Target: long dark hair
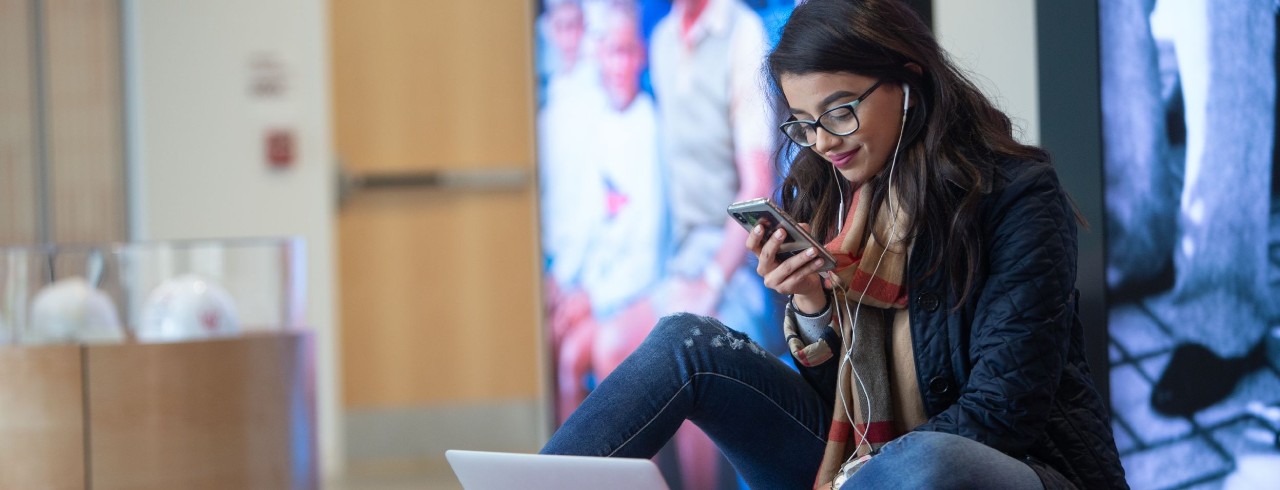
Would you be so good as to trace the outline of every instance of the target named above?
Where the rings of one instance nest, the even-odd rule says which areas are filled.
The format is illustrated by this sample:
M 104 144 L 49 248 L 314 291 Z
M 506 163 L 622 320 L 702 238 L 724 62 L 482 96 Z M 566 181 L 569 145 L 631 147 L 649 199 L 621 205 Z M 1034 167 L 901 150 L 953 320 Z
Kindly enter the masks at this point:
M 892 184 L 905 214 L 912 217 L 908 238 L 928 234 L 929 250 L 914 250 L 934 258 L 926 274 L 933 274 L 944 264 L 953 288 L 959 292 L 955 306 L 962 304 L 972 292 L 974 278 L 982 269 L 983 253 L 979 232 L 979 201 L 990 190 L 996 162 L 1006 159 L 1048 161 L 1047 153 L 1036 147 L 1020 144 L 1013 138 L 1011 122 L 949 60 L 926 25 L 906 3 L 900 0 L 810 0 L 799 5 L 790 17 L 774 50 L 768 56 L 767 67 L 776 97 L 781 98 L 780 77 L 816 73 L 851 73 L 882 80 L 886 84 L 910 84 L 913 107 L 908 113 Z M 783 208 L 801 221 L 808 221 L 825 242 L 834 236 L 841 188 L 833 182 L 832 168 L 816 152 L 798 147 L 786 139 L 779 155 L 795 155 L 779 192 Z M 889 172 L 882 172 L 870 180 L 872 191 L 870 213 L 873 220 L 887 196 Z

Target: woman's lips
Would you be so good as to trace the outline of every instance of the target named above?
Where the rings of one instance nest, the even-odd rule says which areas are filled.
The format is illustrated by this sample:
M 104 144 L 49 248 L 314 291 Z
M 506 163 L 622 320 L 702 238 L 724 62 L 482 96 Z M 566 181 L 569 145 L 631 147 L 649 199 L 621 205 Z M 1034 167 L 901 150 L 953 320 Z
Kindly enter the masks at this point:
M 853 156 L 860 150 L 856 148 L 847 152 L 836 154 L 828 154 L 828 159 L 836 168 L 843 168 L 851 161 Z

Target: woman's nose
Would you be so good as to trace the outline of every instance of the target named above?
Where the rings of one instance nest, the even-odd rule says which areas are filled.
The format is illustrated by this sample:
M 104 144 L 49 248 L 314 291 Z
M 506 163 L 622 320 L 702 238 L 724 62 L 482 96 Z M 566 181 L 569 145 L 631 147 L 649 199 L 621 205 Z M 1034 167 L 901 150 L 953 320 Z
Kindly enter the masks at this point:
M 814 150 L 821 154 L 839 145 L 843 138 L 835 135 L 819 127 L 815 133 L 815 139 Z

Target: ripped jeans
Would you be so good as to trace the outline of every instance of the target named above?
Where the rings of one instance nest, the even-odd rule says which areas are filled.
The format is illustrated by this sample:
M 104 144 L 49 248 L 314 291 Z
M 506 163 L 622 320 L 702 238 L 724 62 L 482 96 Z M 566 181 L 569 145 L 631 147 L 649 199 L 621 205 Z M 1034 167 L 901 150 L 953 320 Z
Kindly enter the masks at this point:
M 714 319 L 684 313 L 662 318 L 639 347 L 599 384 L 543 448 L 541 453 L 646 458 L 654 457 L 687 418 L 708 435 L 751 488 L 811 488 L 824 450 L 832 409 L 798 373 L 743 334 L 730 329 Z
M 803 377 L 745 336 L 710 318 L 680 313 L 661 319 L 643 343 L 612 372 L 586 399 L 542 449 L 543 454 L 653 458 L 687 418 L 707 434 L 752 489 L 811 489 L 825 448 L 832 407 Z M 892 442 L 841 488 L 942 488 L 1035 489 L 1044 487 L 1031 467 L 990 447 L 957 435 L 915 431 Z

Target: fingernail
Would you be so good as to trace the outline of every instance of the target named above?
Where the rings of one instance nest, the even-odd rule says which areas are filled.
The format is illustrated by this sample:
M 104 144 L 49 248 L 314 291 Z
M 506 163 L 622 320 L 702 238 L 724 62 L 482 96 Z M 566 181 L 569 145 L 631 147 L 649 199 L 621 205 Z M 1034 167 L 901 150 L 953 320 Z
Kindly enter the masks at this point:
M 806 255 L 810 257 L 812 257 L 816 256 L 816 249 L 811 247 L 812 248 L 807 249 L 806 251 Z
M 782 230 L 780 229 L 774 233 L 774 237 L 779 240 L 783 238 L 785 234 L 786 233 Z
M 760 235 L 763 231 L 763 227 L 759 225 L 756 225 L 752 230 L 752 234 L 756 235 Z

